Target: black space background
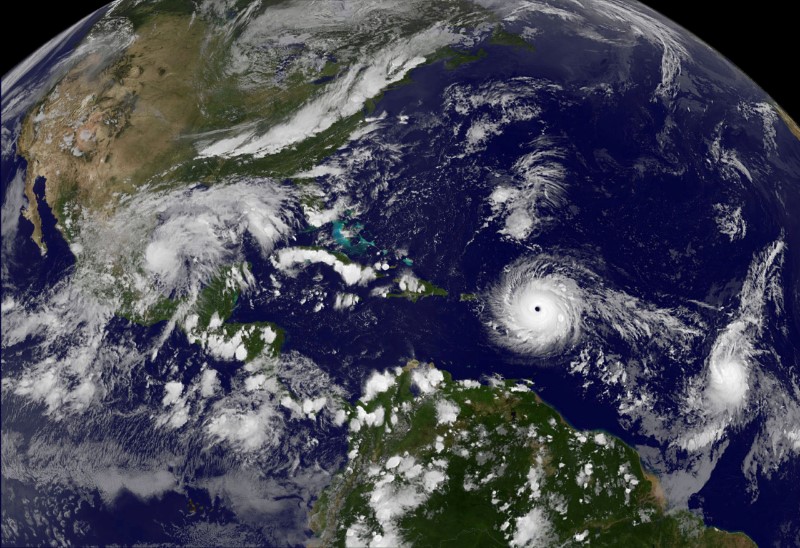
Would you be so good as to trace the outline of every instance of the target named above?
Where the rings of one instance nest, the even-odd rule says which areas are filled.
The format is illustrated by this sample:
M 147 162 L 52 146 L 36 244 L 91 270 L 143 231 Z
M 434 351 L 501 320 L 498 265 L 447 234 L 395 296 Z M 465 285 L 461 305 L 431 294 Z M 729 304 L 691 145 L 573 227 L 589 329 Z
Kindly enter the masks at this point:
M 796 121 L 800 121 L 800 94 L 792 83 L 800 75 L 800 40 L 800 19 L 792 15 L 792 3 L 781 0 L 766 0 L 746 4 L 748 9 L 735 9 L 731 3 L 674 0 L 644 0 L 645 4 L 655 9 L 692 32 L 735 63 L 779 103 Z M 2 42 L 2 65 L 0 73 L 4 74 L 45 42 L 106 2 L 92 0 L 49 2 L 13 0 L 4 4 L 3 31 L 0 35 Z

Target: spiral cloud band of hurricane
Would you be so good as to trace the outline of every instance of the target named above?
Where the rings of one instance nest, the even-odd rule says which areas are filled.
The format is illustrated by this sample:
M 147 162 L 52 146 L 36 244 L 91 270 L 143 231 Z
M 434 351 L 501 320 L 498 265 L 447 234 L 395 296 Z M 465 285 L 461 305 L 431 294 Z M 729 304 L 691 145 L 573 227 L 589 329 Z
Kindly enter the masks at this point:
M 634 347 L 650 344 L 658 332 L 673 332 L 684 338 L 696 335 L 699 331 L 668 310 L 656 307 L 612 286 L 593 270 L 588 258 L 563 252 L 558 256 L 543 253 L 537 256 L 525 256 L 508 266 L 497 283 L 488 290 L 486 297 L 490 316 L 488 322 L 492 338 L 499 344 L 521 355 L 539 358 L 565 353 L 583 341 L 594 340 L 612 332 Z
M 786 499 L 800 492 L 790 479 L 800 458 L 800 383 L 796 299 L 788 293 L 797 280 L 798 141 L 784 111 L 722 57 L 673 23 L 633 0 L 389 0 L 246 2 L 192 1 L 188 13 L 173 13 L 170 3 L 119 0 L 56 38 L 2 80 L 2 319 L 3 481 L 29 497 L 16 517 L 4 504 L 4 532 L 49 530 L 41 543 L 155 543 L 163 537 L 72 535 L 71 527 L 91 529 L 124 506 L 137 531 L 164 530 L 171 542 L 191 545 L 306 545 L 311 517 L 338 526 L 330 512 L 310 513 L 340 480 L 373 482 L 350 528 L 338 527 L 347 544 L 403 546 L 407 523 L 430 497 L 451 496 L 461 481 L 437 463 L 414 478 L 403 474 L 424 464 L 468 455 L 502 484 L 519 470 L 494 435 L 504 428 L 529 444 L 549 444 L 544 428 L 525 430 L 506 404 L 525 395 L 551 400 L 572 425 L 610 430 L 575 434 L 565 449 L 592 460 L 606 443 L 636 453 L 663 488 L 667 514 L 689 508 L 723 530 L 743 512 L 764 512 L 779 494 Z M 527 472 L 527 487 L 506 500 L 470 471 L 462 483 L 468 498 L 491 490 L 491 504 L 508 518 L 500 530 L 509 546 L 551 545 L 574 506 L 604 510 L 610 485 L 584 461 L 578 481 L 563 482 L 561 449 L 553 445 Z M 425 447 L 375 457 L 396 436 L 416 435 L 418 424 L 402 425 L 409 405 L 430 397 L 427 420 L 448 432 Z M 452 388 L 493 389 L 505 417 L 495 433 Z M 72 146 L 99 114 L 106 125 L 128 111 L 130 118 L 112 140 Z M 607 531 L 570 527 L 564 543 L 592 543 Z M 42 249 L 31 235 L 31 206 L 38 204 Z M 571 489 L 542 499 L 545 476 Z M 473 439 L 456 438 L 465 426 L 479 426 Z M 796 516 L 787 517 L 790 537 L 800 533 Z M 637 529 L 656 514 L 635 513 Z
M 582 291 L 575 282 L 545 262 L 535 262 L 528 264 L 523 262 L 511 267 L 502 280 L 489 294 L 489 303 L 493 319 L 493 334 L 497 342 L 516 352 L 542 357 L 557 353 L 575 343 L 580 335 L 584 307 Z

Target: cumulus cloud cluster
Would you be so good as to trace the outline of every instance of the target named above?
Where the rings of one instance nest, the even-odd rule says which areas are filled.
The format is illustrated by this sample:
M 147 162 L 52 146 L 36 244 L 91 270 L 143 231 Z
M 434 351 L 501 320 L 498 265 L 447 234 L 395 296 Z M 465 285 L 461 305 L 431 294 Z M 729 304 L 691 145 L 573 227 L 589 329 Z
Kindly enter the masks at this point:
M 244 259 L 242 249 L 246 238 L 250 238 L 265 255 L 271 252 L 274 244 L 291 231 L 293 191 L 267 180 L 238 180 L 209 188 L 195 187 L 159 192 L 143 192 L 127 199 L 106 219 L 85 219 L 74 247 L 80 252 L 77 266 L 66 278 L 50 289 L 27 299 L 23 306 L 9 299 L 2 311 L 3 328 L 2 341 L 4 350 L 31 338 L 33 346 L 19 364 L 18 371 L 4 376 L 3 387 L 45 405 L 49 414 L 59 417 L 65 410 L 82 411 L 103 395 L 103 372 L 111 367 L 128 367 L 145 361 L 148 349 L 138 348 L 130 341 L 109 338 L 107 326 L 122 306 L 127 313 L 144 313 L 166 296 L 195 298 L 201 287 L 224 267 Z

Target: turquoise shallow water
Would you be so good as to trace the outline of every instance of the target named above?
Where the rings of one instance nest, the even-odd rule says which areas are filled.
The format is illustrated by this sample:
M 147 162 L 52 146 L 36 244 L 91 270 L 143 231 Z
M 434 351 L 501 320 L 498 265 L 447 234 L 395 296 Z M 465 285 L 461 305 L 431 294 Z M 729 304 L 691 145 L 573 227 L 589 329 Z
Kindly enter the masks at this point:
M 347 220 L 336 220 L 331 223 L 331 235 L 335 243 L 341 247 L 345 253 L 355 256 L 362 255 L 368 250 L 376 245 L 374 241 L 370 241 L 365 238 L 363 234 L 364 226 L 360 223 Z
M 330 205 L 339 197 L 358 203 L 358 219 L 347 215 L 318 230 L 298 233 L 290 245 L 329 247 L 367 265 L 384 256 L 448 291 L 448 296 L 409 301 L 371 297 L 371 287 L 342 287 L 340 277 L 323 267 L 310 266 L 294 277 L 282 277 L 278 296 L 270 288 L 240 298 L 232 322 L 272 321 L 286 329 L 285 352 L 311 358 L 351 400 L 357 398 L 369 373 L 413 359 L 430 360 L 460 379 L 495 375 L 533 379 L 541 395 L 577 427 L 605 429 L 635 445 L 646 446 L 645 463 L 666 474 L 691 465 L 693 457 L 674 448 L 668 435 L 651 428 L 662 417 L 678 416 L 686 379 L 702 372 L 712 341 L 738 306 L 739 293 L 755 253 L 777 238 L 785 238 L 789 252 L 779 271 L 785 294 L 784 312 L 769 307 L 757 365 L 783 390 L 798 375 L 798 303 L 795 296 L 799 271 L 800 147 L 783 125 L 775 125 L 775 153 L 764 152 L 764 120 L 744 112 L 742 105 L 770 99 L 715 54 L 695 43 L 681 68 L 676 96 L 667 103 L 653 97 L 662 77 L 663 50 L 638 37 L 615 42 L 625 31 L 607 25 L 602 41 L 576 31 L 560 19 L 533 14 L 511 30 L 536 27 L 534 51 L 480 43 L 486 58 L 450 71 L 441 61 L 411 72 L 410 82 L 386 92 L 373 109 L 388 116 L 372 136 L 334 152 L 344 166 L 357 145 L 369 151 L 372 161 L 353 166 L 347 186 L 322 176 L 318 181 Z M 210 452 L 198 439 L 154 429 L 149 419 L 136 420 L 134 412 L 161 410 L 161 383 L 176 376 L 189 385 L 205 365 L 217 369 L 223 392 L 231 394 L 240 365 L 214 361 L 173 331 L 156 357 L 148 359 L 127 376 L 108 369 L 108 400 L 96 415 L 56 424 L 23 398 L 3 393 L 3 430 L 19 432 L 22 455 L 36 436 L 58 445 L 80 439 L 101 440 L 103 449 L 131 455 L 130 463 L 156 455 L 176 470 L 186 488 L 145 502 L 126 492 L 113 507 L 96 494 L 82 502 L 68 489 L 59 492 L 15 479 L 3 484 L 3 519 L 17 519 L 30 542 L 47 543 L 47 528 L 26 519 L 23 499 L 31 500 L 53 524 L 63 519 L 60 508 L 77 507 L 88 532 L 72 530 L 68 539 L 78 543 L 180 542 L 183 529 L 199 522 L 246 529 L 245 542 L 284 545 L 283 531 L 304 527 L 308 493 L 325 481 L 301 488 L 291 482 L 287 451 L 309 439 L 318 440 L 297 452 L 300 469 L 336 470 L 345 459 L 344 432 L 320 421 L 297 426 L 297 435 L 260 458 L 257 475 L 272 482 L 273 492 L 257 493 L 282 511 L 270 514 L 241 512 L 205 487 L 211 479 L 249 486 L 259 482 L 232 468 L 238 454 L 219 445 Z M 593 269 L 598 278 L 577 278 L 577 283 L 622 291 L 652 305 L 699 318 L 705 332 L 685 354 L 658 344 L 666 334 L 657 332 L 639 346 L 628 344 L 607 324 L 588 324 L 581 344 L 545 361 L 505 352 L 489 338 L 481 299 L 514 260 L 548 253 Z M 764 427 L 771 398 L 763 397 L 740 425 L 728 431 L 724 453 L 705 486 L 688 500 L 712 525 L 745 531 L 762 544 L 790 544 L 799 536 L 800 472 L 796 458 L 751 481 L 741 470 Z M 28 238 L 31 229 L 23 220 L 10 255 L 4 255 L 3 297 L 37 296 L 62 282 L 75 261 L 46 214 L 52 253 L 42 258 Z M 513 169 L 520 156 L 539 150 L 557 150 L 568 187 L 563 207 L 536 209 L 545 199 Z M 542 228 L 521 243 L 500 234 L 504 220 L 488 199 L 499 183 L 530 192 Z M 595 363 L 586 377 L 569 373 L 585 348 L 627 364 L 630 386 L 603 385 Z M 513 105 L 532 109 L 536 117 L 508 124 L 470 156 L 462 147 L 470 127 L 480 122 L 500 123 Z M 103 333 L 104 342 L 130 339 L 145 353 L 162 335 L 164 324 L 143 329 L 116 318 Z M 712 214 L 715 203 L 735 204 L 748 222 L 746 238 L 732 242 L 720 232 Z M 618 394 L 646 387 L 657 399 L 648 403 L 654 413 L 635 420 L 619 414 Z M 4 351 L 3 374 L 14 373 L 37 354 L 35 337 Z M 477 102 L 492 96 L 491 82 L 506 82 L 510 87 L 465 115 L 446 102 L 459 89 Z M 714 153 L 715 144 L 735 153 L 752 177 L 733 181 Z M 244 253 L 259 284 L 280 273 L 250 243 Z M 334 310 L 329 301 L 339 290 L 357 293 L 362 301 L 349 311 Z M 3 199 L 21 160 L 3 158 Z M 326 295 L 325 307 L 313 311 L 309 295 Z M 459 302 L 461 293 L 477 295 L 477 301 Z M 189 499 L 205 509 L 187 513 Z M 407 116 L 409 124 L 392 122 Z

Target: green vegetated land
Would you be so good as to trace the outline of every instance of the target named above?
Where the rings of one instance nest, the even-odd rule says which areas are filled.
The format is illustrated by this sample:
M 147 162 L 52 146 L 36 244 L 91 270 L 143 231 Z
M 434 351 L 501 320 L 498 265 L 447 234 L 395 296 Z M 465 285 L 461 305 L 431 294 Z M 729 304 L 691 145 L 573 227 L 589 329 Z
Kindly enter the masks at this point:
M 198 318 L 196 328 L 201 335 L 220 337 L 224 341 L 234 340 L 237 336 L 246 351 L 246 357 L 241 361 L 250 361 L 265 351 L 272 356 L 279 356 L 285 337 L 284 330 L 272 322 L 261 322 L 239 323 L 229 321 L 242 291 L 242 281 L 249 273 L 249 265 L 243 264 L 226 268 L 202 290 L 193 308 Z
M 79 241 L 83 220 L 111 214 L 130 196 L 144 189 L 160 190 L 197 182 L 217 183 L 231 178 L 251 175 L 284 179 L 310 168 L 344 144 L 375 108 L 383 93 L 369 100 L 361 112 L 342 118 L 323 131 L 281 151 L 259 158 L 197 158 L 195 136 L 252 123 L 261 131 L 285 122 L 299 107 L 325 92 L 348 67 L 345 56 L 311 68 L 301 63 L 286 68 L 278 55 L 258 85 L 246 85 L 225 70 L 229 51 L 236 34 L 223 33 L 224 23 L 209 14 L 197 14 L 194 4 L 185 0 L 166 0 L 157 4 L 123 3 L 116 8 L 115 15 L 130 18 L 138 38 L 116 56 L 91 56 L 76 64 L 24 120 L 19 152 L 30 162 L 25 188 L 30 203 L 24 214 L 34 225 L 33 239 L 46 251 L 33 188 L 36 177 L 46 178 L 45 197 L 58 221 L 58 227 L 69 243 Z M 229 338 L 241 333 L 250 359 L 267 346 L 277 355 L 284 335 L 280 329 L 274 341 L 265 341 L 262 336 L 271 324 L 242 326 L 228 322 L 240 289 L 220 287 L 231 268 L 226 267 L 201 293 L 199 300 L 188 312 L 199 315 L 198 329 L 207 329 L 214 311 L 224 324 L 211 330 Z M 119 282 L 114 293 L 123 296 L 117 314 L 145 326 L 171 319 L 185 302 L 184 298 L 164 298 L 143 308 L 142 293 L 125 282 L 125 265 L 113 265 Z M 428 56 L 428 63 L 443 61 L 447 70 L 455 70 L 486 57 L 486 49 L 466 50 L 446 46 Z M 423 297 L 448 295 L 443 289 L 423 280 L 420 291 L 402 291 L 389 295 L 415 301 Z M 492 32 L 491 43 L 518 46 L 525 44 L 521 38 L 515 39 L 498 25 Z M 403 31 L 412 34 L 442 15 L 435 8 Z M 474 9 L 455 1 L 450 7 L 452 17 L 470 15 Z M 372 45 L 371 34 L 345 39 L 359 41 L 359 47 L 381 47 L 381 40 Z M 73 135 L 74 147 L 68 150 L 50 135 Z M 387 87 L 384 92 L 409 84 L 410 76 Z M 146 150 L 149 161 L 142 165 L 142 150 Z M 76 127 L 75 119 L 86 122 Z
M 434 296 L 444 297 L 448 296 L 448 292 L 444 289 L 428 281 L 419 279 L 421 280 L 417 280 L 418 287 L 414 288 L 401 288 L 401 292 L 392 292 L 385 295 L 389 298 L 403 298 L 415 302 L 422 298 Z
M 75 65 L 24 121 L 19 151 L 30 162 L 25 186 L 30 204 L 24 213 L 34 226 L 33 239 L 45 250 L 33 185 L 37 177 L 46 178 L 45 197 L 58 221 L 58 227 L 69 243 L 78 242 L 83 221 L 112 214 L 125 198 L 143 189 L 158 190 L 200 182 L 215 184 L 241 175 L 286 179 L 310 168 L 345 144 L 379 102 L 384 93 L 368 100 L 363 110 L 334 122 L 329 128 L 281 151 L 262 157 L 198 158 L 195 139 L 228 128 L 235 133 L 242 124 L 251 124 L 260 132 L 286 121 L 299 107 L 325 92 L 348 67 L 347 54 L 318 66 L 298 63 L 285 67 L 280 54 L 263 68 L 266 72 L 257 85 L 243 85 L 238 77 L 225 71 L 232 42 L 238 34 L 220 31 L 226 24 L 211 14 L 196 13 L 195 5 L 185 0 L 168 0 L 154 4 L 125 2 L 116 7 L 115 15 L 130 18 L 138 38 L 115 57 L 91 56 Z M 145 325 L 171 318 L 178 303 L 166 298 L 143 311 L 141 295 L 120 281 L 117 293 L 124 293 L 119 315 Z M 428 55 L 428 63 L 444 62 L 446 70 L 454 70 L 487 57 L 486 49 L 466 50 L 447 46 Z M 384 43 L 370 34 L 346 37 L 340 34 L 335 42 L 348 51 L 355 39 L 359 48 L 380 48 Z M 487 12 L 477 16 L 467 3 L 452 2 L 447 10 L 453 18 L 464 17 L 475 24 L 491 15 Z M 499 25 L 492 31 L 491 43 L 519 47 L 525 41 L 515 40 Z M 443 15 L 438 9 L 432 9 L 403 32 L 412 34 Z M 66 149 L 49 135 L 73 135 L 75 147 Z M 402 294 L 409 299 L 445 294 L 437 288 L 428 285 L 420 295 Z M 384 92 L 409 84 L 412 74 L 388 87 Z M 144 149 L 150 161 L 141 164 Z M 76 128 L 75 119 L 86 121 Z
M 249 274 L 249 266 L 245 263 L 238 265 L 224 267 L 201 291 L 186 313 L 186 318 L 193 316 L 197 319 L 190 324 L 186 322 L 181 326 L 193 342 L 197 342 L 204 345 L 208 344 L 209 339 L 218 342 L 227 342 L 238 340 L 246 352 L 245 362 L 252 360 L 263 352 L 275 357 L 279 355 L 285 339 L 285 331 L 273 322 L 260 322 L 238 323 L 229 321 L 241 294 L 245 279 Z M 144 325 L 153 325 L 159 322 L 170 320 L 185 300 L 165 298 L 146 311 L 144 315 L 133 312 L 133 301 L 123 304 L 121 315 L 130 321 Z
M 704 526 L 701 519 L 686 511 L 667 511 L 657 480 L 644 471 L 635 450 L 605 432 L 578 432 L 525 385 L 512 381 L 497 381 L 491 384 L 454 382 L 448 374 L 411 361 L 397 377 L 391 387 L 368 402 L 359 401 L 349 410 L 351 454 L 345 470 L 337 476 L 315 505 L 311 521 L 316 544 L 332 547 L 376 538 L 419 546 L 579 545 L 585 543 L 595 546 L 754 546 L 744 534 L 724 532 Z M 429 387 L 437 378 L 441 380 L 434 390 Z

